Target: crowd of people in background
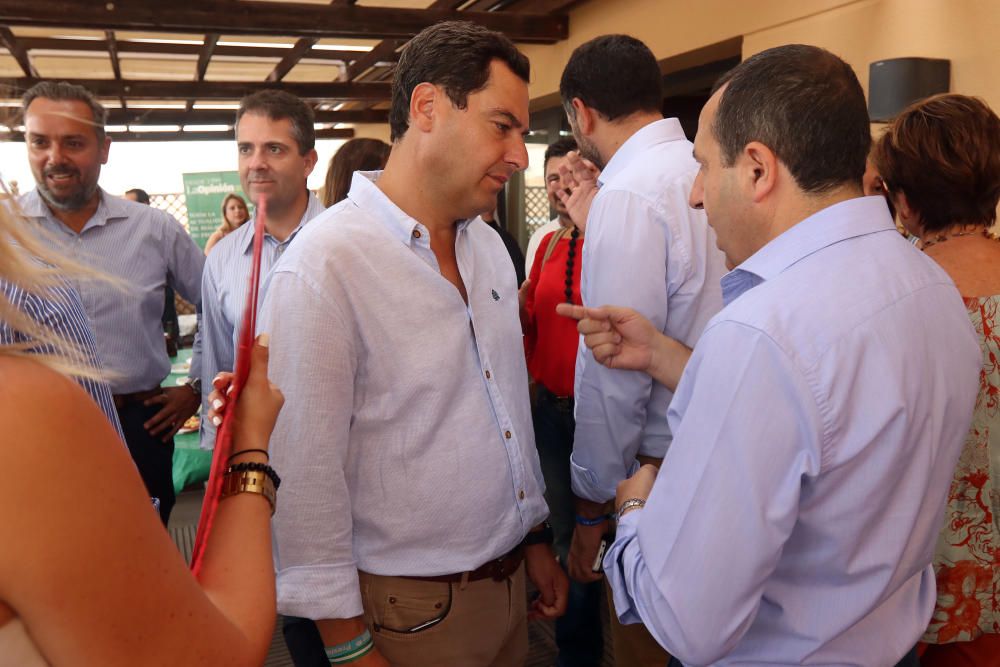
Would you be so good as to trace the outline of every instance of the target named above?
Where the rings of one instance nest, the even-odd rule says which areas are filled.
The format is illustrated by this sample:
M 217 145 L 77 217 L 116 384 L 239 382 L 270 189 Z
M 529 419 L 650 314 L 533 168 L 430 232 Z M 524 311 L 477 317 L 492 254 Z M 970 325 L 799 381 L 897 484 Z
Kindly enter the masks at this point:
M 531 620 L 554 620 L 559 667 L 595 667 L 605 660 L 603 611 L 609 612 L 612 653 L 618 666 L 724 665 L 988 666 L 1000 657 L 1000 246 L 991 231 L 1000 201 L 1000 119 L 981 99 L 939 94 L 904 109 L 873 141 L 862 87 L 850 65 L 817 46 L 785 45 L 752 55 L 720 79 L 701 112 L 693 142 L 663 109 L 660 65 L 643 42 L 625 35 L 599 36 L 574 50 L 560 79 L 560 96 L 573 136 L 549 144 L 542 167 L 553 220 L 532 235 L 525 255 L 503 226 L 497 199 L 514 173 L 527 167 L 529 60 L 505 36 L 470 23 L 447 21 L 423 30 L 403 50 L 392 81 L 391 142 L 352 138 L 331 158 L 320 197 L 306 187 L 317 162 L 313 111 L 303 100 L 280 90 L 257 91 L 241 100 L 234 124 L 242 196 L 230 194 L 204 251 L 139 188 L 115 198 L 97 185 L 110 151 L 105 108 L 84 87 L 44 80 L 23 95 L 25 137 L 36 188 L 0 207 L 0 407 L 7 434 L 0 449 L 11 471 L 0 497 L 0 665 L 260 665 L 265 660 L 277 612 L 295 665 L 498 667 L 525 665 Z M 212 450 L 222 417 L 231 412 L 235 427 L 218 514 L 196 579 L 164 529 L 175 501 L 171 470 L 175 433 L 201 408 L 201 447 Z M 161 387 L 172 363 L 163 342 L 175 291 L 199 309 L 191 369 L 182 386 Z M 262 298 L 249 379 L 236 404 L 229 400 L 256 240 L 261 246 Z

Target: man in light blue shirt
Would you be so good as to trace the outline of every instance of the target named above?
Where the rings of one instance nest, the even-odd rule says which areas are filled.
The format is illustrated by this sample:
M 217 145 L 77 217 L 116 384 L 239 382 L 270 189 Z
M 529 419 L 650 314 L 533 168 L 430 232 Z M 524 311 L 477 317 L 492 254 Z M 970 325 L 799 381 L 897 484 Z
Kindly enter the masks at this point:
M 733 270 L 722 280 L 726 308 L 712 319 L 690 356 L 682 345 L 670 363 L 633 363 L 635 319 L 619 314 L 612 318 L 624 342 L 601 359 L 614 367 L 651 368 L 669 386 L 684 370 L 668 414 L 674 440 L 659 472 L 647 465 L 618 488 L 619 532 L 603 563 L 621 622 L 641 622 L 684 665 L 846 665 L 870 667 L 916 664 L 912 648 L 925 629 L 936 600 L 931 559 L 954 466 L 966 435 L 978 388 L 980 352 L 959 294 L 946 274 L 897 234 L 882 197 L 862 197 L 861 181 L 870 139 L 864 93 L 849 65 L 817 47 L 791 45 L 757 53 L 728 74 L 701 113 L 694 151 L 701 168 L 691 193 L 691 205 L 704 209 Z
M 723 307 L 719 282 L 725 272 L 724 259 L 702 212 L 690 208 L 686 200 L 698 168 L 677 118 L 663 119 L 661 76 L 654 54 L 640 41 L 624 35 L 607 35 L 584 44 L 574 52 L 563 73 L 559 90 L 582 155 L 601 168 L 600 187 L 587 217 L 580 292 L 585 305 L 616 303 L 634 307 L 666 334 L 693 346 L 709 319 Z M 672 441 L 666 417 L 671 391 L 644 374 L 601 367 L 583 345 L 579 348 L 575 382 L 575 435 L 570 468 L 579 517 L 568 559 L 569 575 L 579 581 L 596 581 L 602 577 L 593 568 L 602 536 L 610 530 L 607 517 L 617 484 L 638 467 L 637 459 L 659 462 Z M 667 659 L 648 636 L 625 636 L 613 625 L 612 632 L 617 660 L 644 665 L 661 664 Z
M 300 99 L 284 91 L 267 89 L 243 98 L 237 112 L 235 128 L 240 179 L 243 190 L 256 206 L 262 197 L 268 198 L 261 267 L 261 281 L 263 285 L 272 266 L 287 249 L 306 223 L 325 210 L 321 203 L 307 188 L 306 182 L 316 163 L 314 120 L 312 110 Z M 221 371 L 231 372 L 235 365 L 235 353 L 242 324 L 252 260 L 255 222 L 253 218 L 215 244 L 208 256 L 202 280 L 202 314 L 199 332 L 202 348 L 202 386 L 205 400 L 211 390 L 213 378 Z M 212 450 L 215 442 L 215 426 L 203 419 L 201 433 L 201 447 Z
M 102 164 L 107 162 L 111 141 L 103 131 L 107 112 L 86 89 L 63 82 L 41 82 L 25 93 L 23 104 L 29 162 L 38 187 L 18 200 L 24 216 L 37 228 L 40 239 L 55 250 L 120 281 L 116 284 L 100 281 L 74 282 L 94 331 L 100 356 L 103 360 L 126 441 L 151 496 L 159 498 L 161 519 L 166 523 L 174 502 L 172 471 L 173 435 L 198 408 L 200 393 L 196 386 L 159 388 L 170 369 L 161 322 L 165 286 L 170 285 L 191 303 L 198 304 L 204 255 L 180 224 L 165 212 L 109 195 L 97 186 Z M 198 378 L 200 359 L 192 358 L 191 378 Z
M 367 651 L 356 665 L 523 666 L 527 651 L 526 576 L 541 591 L 534 612 L 552 618 L 564 611 L 567 581 L 553 555 L 541 474 L 533 438 L 514 269 L 501 239 L 477 215 L 491 208 L 508 178 L 528 164 L 523 135 L 528 130 L 528 61 L 506 37 L 470 23 L 446 21 L 422 31 L 406 47 L 396 68 L 390 114 L 393 146 L 384 172 L 355 174 L 349 196 L 310 223 L 272 270 L 259 329 L 270 333 L 271 374 L 287 400 L 271 440 L 271 463 L 282 474 L 282 497 L 273 520 L 279 613 L 315 619 L 331 658 Z

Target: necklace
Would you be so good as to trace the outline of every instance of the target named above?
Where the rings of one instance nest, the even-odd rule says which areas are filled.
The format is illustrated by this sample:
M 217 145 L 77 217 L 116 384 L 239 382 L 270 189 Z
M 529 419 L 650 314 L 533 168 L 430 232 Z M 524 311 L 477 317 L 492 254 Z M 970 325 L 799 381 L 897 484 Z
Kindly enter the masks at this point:
M 565 293 L 566 303 L 573 303 L 573 290 L 574 260 L 576 252 L 576 247 L 580 234 L 579 229 L 574 226 L 570 235 L 570 239 L 566 264 Z
M 921 238 L 920 243 L 921 250 L 925 250 L 930 247 L 956 237 L 980 235 L 988 239 L 993 239 L 987 228 L 976 225 L 973 229 L 966 227 L 958 231 L 947 233 L 943 231 L 939 232 L 932 238 Z

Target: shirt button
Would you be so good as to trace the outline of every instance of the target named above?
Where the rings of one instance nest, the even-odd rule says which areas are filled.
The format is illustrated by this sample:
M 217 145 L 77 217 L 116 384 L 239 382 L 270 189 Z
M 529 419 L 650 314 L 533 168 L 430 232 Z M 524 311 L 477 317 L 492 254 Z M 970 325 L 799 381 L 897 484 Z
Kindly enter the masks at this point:
M 524 500 L 525 496 L 525 494 L 524 490 L 520 490 L 519 493 L 519 498 L 520 500 Z
M 506 439 L 510 439 L 512 438 L 512 434 L 508 429 L 504 434 Z
M 422 235 L 419 229 L 414 229 L 412 233 L 412 237 L 419 239 Z
M 490 371 L 486 370 L 485 372 L 485 376 L 487 380 L 491 379 L 491 375 Z

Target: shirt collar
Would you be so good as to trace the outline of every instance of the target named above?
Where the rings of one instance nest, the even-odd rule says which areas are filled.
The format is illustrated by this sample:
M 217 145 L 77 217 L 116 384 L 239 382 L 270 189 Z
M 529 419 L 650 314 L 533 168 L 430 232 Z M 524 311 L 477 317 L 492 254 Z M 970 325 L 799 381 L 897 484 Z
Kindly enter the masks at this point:
M 121 198 L 108 195 L 102 188 L 98 188 L 99 202 L 96 211 L 82 228 L 81 233 L 92 227 L 102 226 L 113 220 L 125 219 L 129 218 L 128 204 Z M 25 195 L 20 204 L 23 213 L 26 217 L 46 219 L 59 224 L 56 226 L 69 232 L 73 232 L 58 220 L 53 214 L 36 188 Z
M 415 243 L 430 247 L 429 232 L 425 226 L 404 212 L 374 184 L 383 172 L 379 171 L 362 172 L 357 170 L 353 176 L 348 198 L 362 210 L 373 215 L 396 238 L 402 243 L 408 245 Z M 461 232 L 473 221 L 479 219 L 478 217 L 458 222 L 457 231 Z
M 637 156 L 651 146 L 669 141 L 686 140 L 683 130 L 678 119 L 674 118 L 667 118 L 650 123 L 636 132 L 623 143 L 608 162 L 598 178 L 599 183 L 603 185 L 609 182 Z
M 848 199 L 823 209 L 799 222 L 772 240 L 724 277 L 722 283 L 724 302 L 727 304 L 751 288 L 775 277 L 799 261 L 825 248 L 847 239 L 870 234 L 896 230 L 884 198 L 880 196 L 871 196 Z
M 290 243 L 302 228 L 306 224 L 325 210 L 322 204 L 314 194 L 308 191 L 307 206 L 298 224 L 284 241 L 278 245 Z M 238 241 L 245 255 L 251 251 L 254 237 L 255 215 L 234 232 L 234 234 L 241 234 Z M 270 238 L 277 241 L 270 233 L 265 232 L 265 240 Z

